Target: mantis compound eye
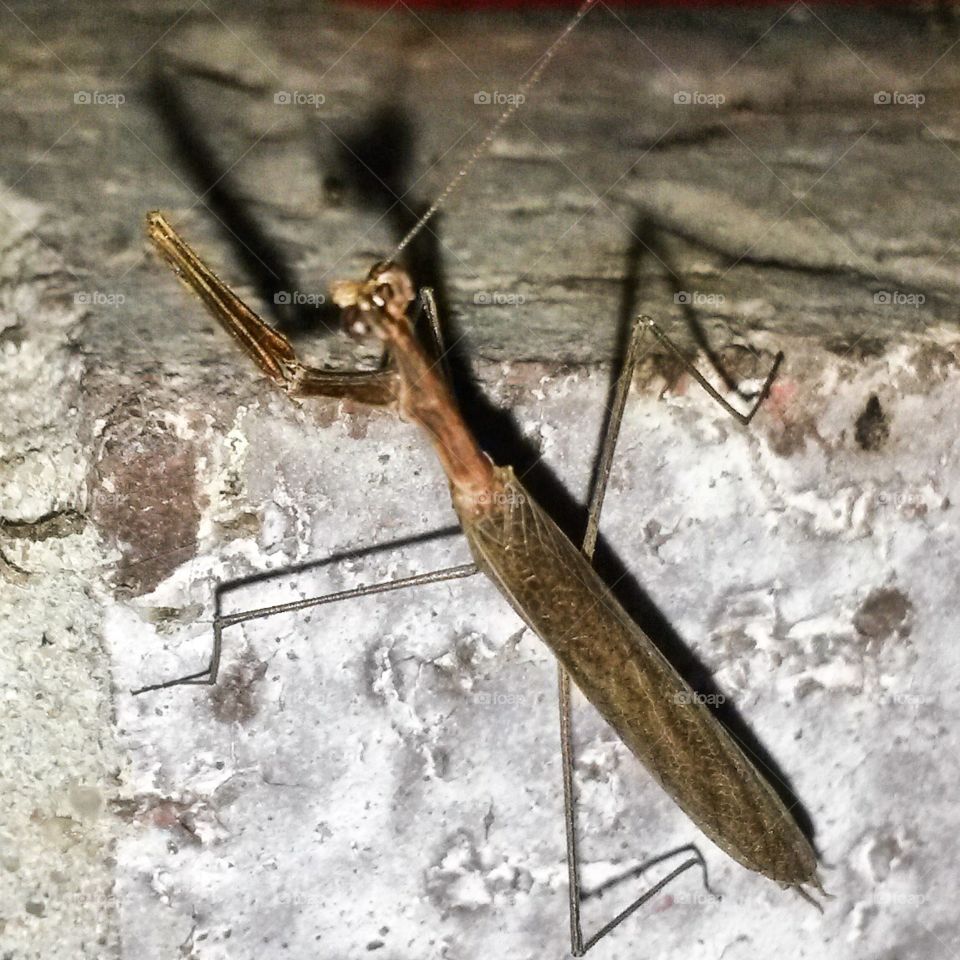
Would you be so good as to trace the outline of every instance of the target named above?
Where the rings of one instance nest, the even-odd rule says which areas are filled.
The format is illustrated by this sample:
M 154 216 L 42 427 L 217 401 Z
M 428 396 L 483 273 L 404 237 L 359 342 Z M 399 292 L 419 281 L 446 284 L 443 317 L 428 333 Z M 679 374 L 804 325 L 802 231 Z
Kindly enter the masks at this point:
M 394 299 L 395 294 L 392 286 L 388 283 L 382 283 L 377 287 L 372 299 L 378 307 L 383 307 Z
M 405 315 L 409 305 L 416 296 L 411 279 L 404 269 L 393 264 L 380 265 L 371 272 L 370 285 L 372 291 L 369 295 L 370 303 L 385 315 L 396 321 Z

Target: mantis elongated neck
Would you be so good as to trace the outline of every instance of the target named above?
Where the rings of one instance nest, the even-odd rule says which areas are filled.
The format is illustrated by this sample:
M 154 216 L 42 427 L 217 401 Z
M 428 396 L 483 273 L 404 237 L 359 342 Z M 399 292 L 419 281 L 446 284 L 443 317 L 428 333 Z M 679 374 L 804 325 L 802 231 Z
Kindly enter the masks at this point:
M 400 411 L 404 417 L 419 424 L 429 436 L 451 485 L 454 502 L 458 508 L 474 511 L 489 501 L 489 495 L 495 483 L 492 461 L 480 448 L 461 415 L 449 386 L 414 335 L 409 318 L 405 315 L 385 325 L 382 334 L 394 356 L 401 383 L 399 398 Z

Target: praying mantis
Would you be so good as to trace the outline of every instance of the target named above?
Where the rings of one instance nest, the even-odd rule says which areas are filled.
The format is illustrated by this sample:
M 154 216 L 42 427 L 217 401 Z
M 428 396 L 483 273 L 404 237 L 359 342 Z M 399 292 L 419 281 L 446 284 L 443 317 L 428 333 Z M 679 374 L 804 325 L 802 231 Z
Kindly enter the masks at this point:
M 394 263 L 378 263 L 362 282 L 342 281 L 332 285 L 333 299 L 342 308 L 344 329 L 355 338 L 377 337 L 386 347 L 390 362 L 371 372 L 333 373 L 302 365 L 286 338 L 269 327 L 212 272 L 158 211 L 147 215 L 148 234 L 159 251 L 268 376 L 294 397 L 347 397 L 372 406 L 392 405 L 428 434 L 449 481 L 452 499 L 475 563 L 378 586 L 382 591 L 484 572 L 533 631 L 552 649 L 566 672 L 635 755 L 704 833 L 741 864 L 807 896 L 806 887 L 821 891 L 815 853 L 784 804 L 734 740 L 625 611 L 596 574 L 588 560 L 596 542 L 603 492 L 594 495 L 585 547 L 579 551 L 530 496 L 509 466 L 495 466 L 479 447 L 462 418 L 438 364 L 416 338 L 407 308 L 416 297 L 408 274 Z M 377 592 L 373 586 L 216 618 L 214 626 L 215 647 L 209 667 L 200 674 L 143 688 L 140 692 L 185 683 L 216 683 L 223 629 L 246 620 Z M 642 334 L 649 329 L 664 343 L 671 343 L 649 318 L 641 316 L 636 323 L 602 457 L 607 474 Z M 588 942 L 574 934 L 572 951 L 579 956 L 641 903 L 636 903 Z M 422 295 L 435 330 L 440 331 L 429 290 Z M 569 694 L 561 682 L 561 700 L 568 712 Z M 565 759 L 565 785 L 569 794 L 570 761 Z M 688 861 L 668 878 L 696 861 Z
M 343 373 L 302 364 L 288 339 L 270 327 L 213 272 L 159 210 L 147 214 L 147 233 L 157 250 L 266 375 L 293 398 L 347 398 L 370 407 L 392 407 L 427 434 L 447 478 L 452 502 L 473 556 L 473 563 L 333 594 L 216 617 L 210 665 L 198 673 L 140 688 L 138 694 L 183 684 L 216 684 L 225 628 L 253 619 L 422 584 L 485 574 L 531 630 L 553 651 L 560 665 L 561 738 L 568 859 L 572 954 L 581 956 L 679 874 L 702 860 L 688 859 L 589 938 L 584 937 L 579 917 L 580 883 L 576 855 L 570 725 L 570 678 L 661 786 L 708 837 L 742 865 L 810 899 L 809 889 L 822 893 L 815 852 L 784 803 L 742 749 L 620 604 L 591 566 L 610 466 L 642 338 L 650 334 L 683 360 L 683 355 L 649 316 L 637 317 L 605 435 L 584 543 L 578 549 L 531 496 L 509 465 L 496 465 L 479 446 L 458 408 L 444 370 L 442 324 L 429 288 L 416 291 L 407 270 L 393 259 L 375 264 L 363 280 L 334 282 L 331 297 L 341 310 L 343 331 L 359 340 L 375 339 L 383 346 L 385 362 L 378 370 Z M 694 375 L 715 399 L 746 424 L 762 402 L 777 371 L 778 356 L 749 416 L 736 413 L 694 369 Z M 419 297 L 435 340 L 432 351 L 416 333 L 410 307 Z M 450 192 L 449 186 L 413 229 L 420 229 Z M 486 141 L 512 111 L 505 111 Z

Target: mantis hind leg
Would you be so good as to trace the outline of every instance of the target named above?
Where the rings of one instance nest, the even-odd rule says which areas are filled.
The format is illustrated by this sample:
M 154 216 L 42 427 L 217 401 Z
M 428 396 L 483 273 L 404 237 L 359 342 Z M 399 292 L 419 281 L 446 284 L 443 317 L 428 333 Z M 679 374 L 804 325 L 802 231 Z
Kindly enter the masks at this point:
M 574 757 L 570 678 L 562 666 L 558 664 L 559 721 L 564 802 L 564 818 L 566 839 L 571 953 L 577 957 L 583 956 L 587 951 L 678 876 L 696 864 L 701 865 L 706 885 L 706 867 L 700 852 L 694 847 L 685 847 L 671 853 L 668 857 L 687 849 L 695 853 L 636 899 L 592 936 L 585 940 L 581 920 L 582 889 L 576 827 L 576 793 L 574 779 Z M 633 329 L 604 428 L 603 441 L 592 490 L 586 529 L 581 550 L 592 561 L 598 537 L 599 523 L 614 454 L 633 373 L 640 356 L 640 347 L 646 327 L 639 318 Z M 640 872 L 664 858 L 658 858 L 634 872 Z
M 589 939 L 584 939 L 581 918 L 582 889 L 577 844 L 574 771 L 574 759 L 570 679 L 563 667 L 558 665 L 558 698 L 564 802 L 564 814 L 567 854 L 571 951 L 574 956 L 581 956 L 678 876 L 698 863 L 703 871 L 704 884 L 709 892 L 705 862 L 696 847 L 688 845 L 642 865 L 634 873 L 642 873 L 646 868 L 685 851 L 692 852 L 691 856 L 637 898 Z M 651 318 L 641 314 L 635 320 L 604 428 L 603 442 L 595 473 L 582 551 L 592 561 L 596 546 L 601 513 L 633 373 L 641 356 L 641 344 L 647 330 L 682 363 L 713 399 L 742 424 L 748 425 L 766 396 L 783 358 L 783 354 L 778 354 L 751 410 L 744 414 L 734 408 L 720 395 Z

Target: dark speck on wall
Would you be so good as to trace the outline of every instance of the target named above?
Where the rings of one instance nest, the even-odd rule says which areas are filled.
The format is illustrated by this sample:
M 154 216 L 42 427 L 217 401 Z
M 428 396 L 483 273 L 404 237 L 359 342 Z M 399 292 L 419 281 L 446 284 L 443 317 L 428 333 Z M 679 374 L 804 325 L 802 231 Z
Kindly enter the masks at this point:
M 869 399 L 863 411 L 857 419 L 855 427 L 855 440 L 861 448 L 868 451 L 875 451 L 880 449 L 889 437 L 890 431 L 890 424 L 877 395 L 873 394 Z

